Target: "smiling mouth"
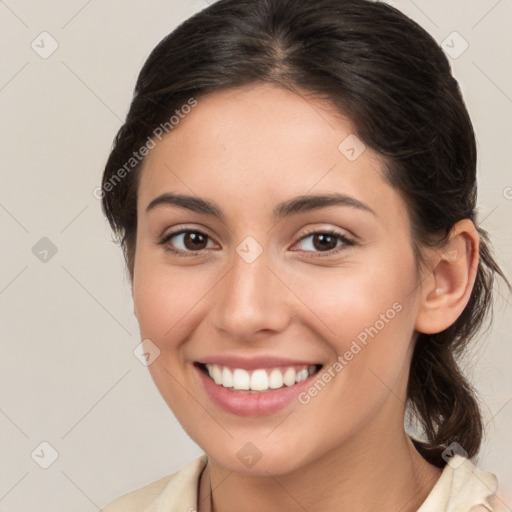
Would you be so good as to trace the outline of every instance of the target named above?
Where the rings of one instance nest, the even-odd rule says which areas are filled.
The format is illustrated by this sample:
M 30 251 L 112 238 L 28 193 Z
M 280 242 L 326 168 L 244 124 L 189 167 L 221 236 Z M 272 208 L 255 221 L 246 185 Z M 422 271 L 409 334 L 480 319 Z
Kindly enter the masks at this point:
M 234 392 L 249 394 L 254 394 L 264 392 L 275 391 L 287 387 L 291 387 L 305 380 L 319 372 L 323 365 L 319 364 L 313 365 L 301 365 L 254 369 L 256 370 L 248 370 L 240 368 L 233 368 L 218 364 L 200 363 L 196 361 L 195 365 L 216 384 Z

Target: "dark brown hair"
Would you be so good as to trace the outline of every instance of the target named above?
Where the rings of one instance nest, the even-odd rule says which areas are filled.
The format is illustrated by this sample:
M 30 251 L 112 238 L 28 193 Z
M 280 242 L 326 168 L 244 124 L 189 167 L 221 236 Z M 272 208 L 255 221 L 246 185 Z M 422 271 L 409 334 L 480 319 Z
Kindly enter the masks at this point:
M 383 3 L 360 0 L 220 0 L 182 23 L 155 47 L 140 72 L 127 118 L 117 134 L 105 168 L 102 184 L 102 208 L 123 248 L 128 270 L 133 279 L 137 217 L 136 203 L 140 163 L 127 170 L 126 163 L 180 107 L 193 98 L 224 89 L 259 82 L 277 83 L 295 92 L 330 100 L 335 107 L 350 118 L 359 138 L 383 157 L 387 179 L 401 194 L 407 204 L 412 226 L 411 237 L 418 263 L 422 261 L 421 246 L 441 247 L 455 222 L 469 217 L 476 224 L 476 147 L 472 124 L 446 57 L 434 39 L 417 24 L 397 10 Z M 419 334 L 413 355 L 408 386 L 408 404 L 422 427 L 428 441 L 415 443 L 423 457 L 439 467 L 445 465 L 441 453 L 451 442 L 458 442 L 471 458 L 478 453 L 482 440 L 483 424 L 475 392 L 463 375 L 456 361 L 491 310 L 493 282 L 496 273 L 509 283 L 493 258 L 487 233 L 477 226 L 480 237 L 480 261 L 475 284 L 467 306 L 455 323 L 442 332 L 433 335 Z M 113 180 L 123 167 L 122 179 Z

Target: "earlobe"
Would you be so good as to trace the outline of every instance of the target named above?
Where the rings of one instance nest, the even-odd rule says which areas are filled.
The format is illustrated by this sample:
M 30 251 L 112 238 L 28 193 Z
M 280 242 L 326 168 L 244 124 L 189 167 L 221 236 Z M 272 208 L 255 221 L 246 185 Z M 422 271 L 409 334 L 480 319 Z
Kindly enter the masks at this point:
M 448 241 L 443 248 L 432 250 L 430 273 L 422 281 L 420 303 L 415 329 L 419 332 L 428 334 L 439 333 L 454 323 L 463 311 L 470 297 L 475 282 L 479 259 L 479 235 L 472 221 L 464 218 L 453 226 Z

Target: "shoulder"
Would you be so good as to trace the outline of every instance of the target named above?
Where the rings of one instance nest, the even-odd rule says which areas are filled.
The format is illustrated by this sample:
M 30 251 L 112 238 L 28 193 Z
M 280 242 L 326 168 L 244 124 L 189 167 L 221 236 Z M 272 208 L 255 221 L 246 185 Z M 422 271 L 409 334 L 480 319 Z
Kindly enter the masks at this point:
M 171 511 L 175 508 L 180 509 L 185 506 L 184 511 L 191 507 L 195 507 L 197 502 L 197 491 L 200 475 L 206 464 L 207 456 L 203 455 L 176 472 L 166 476 L 150 484 L 130 492 L 116 499 L 100 511 L 103 512 L 143 512 L 151 507 L 151 510 L 160 510 L 159 505 L 165 506 L 165 510 Z
M 175 477 L 176 474 L 168 475 L 161 479 L 143 487 L 128 493 L 118 498 L 105 507 L 101 512 L 141 512 L 151 504 L 162 492 Z
M 498 478 L 492 473 L 486 472 L 477 467 L 471 460 L 456 454 L 450 460 L 443 470 L 442 474 L 429 495 L 417 512 L 446 512 L 493 511 L 498 512 L 502 510 L 499 506 L 500 501 L 496 496 L 498 485 Z

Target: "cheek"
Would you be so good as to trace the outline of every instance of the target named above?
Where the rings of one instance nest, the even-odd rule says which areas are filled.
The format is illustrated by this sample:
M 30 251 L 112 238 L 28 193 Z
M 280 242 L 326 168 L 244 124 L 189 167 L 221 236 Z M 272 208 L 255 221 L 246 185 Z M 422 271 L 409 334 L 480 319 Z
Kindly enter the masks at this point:
M 374 326 L 380 331 L 389 330 L 391 325 L 398 326 L 407 315 L 403 313 L 411 302 L 410 292 L 414 285 L 414 277 L 408 266 L 399 264 L 389 267 L 376 263 L 362 266 L 337 270 L 311 271 L 306 279 L 306 272 L 301 276 L 290 277 L 294 283 L 294 292 L 317 316 L 319 322 L 324 323 L 331 338 L 340 340 L 340 349 L 345 348 L 341 340 L 352 339 Z M 359 337 L 364 341 L 364 333 Z
M 316 315 L 316 330 L 324 334 L 324 338 L 332 350 L 333 359 L 342 357 L 343 370 L 334 373 L 342 375 L 343 386 L 358 389 L 358 395 L 364 388 L 369 394 L 378 379 L 391 388 L 404 368 L 414 329 L 416 306 L 414 298 L 415 274 L 412 255 L 404 254 L 400 260 L 396 257 L 382 258 L 382 252 L 379 258 L 369 259 L 367 265 L 329 272 L 310 274 L 309 279 L 295 282 L 301 284 L 298 294 L 304 302 Z
M 302 398 L 305 410 L 314 411 L 306 416 L 312 421 L 323 424 L 333 440 L 358 428 L 377 412 L 390 397 L 394 406 L 401 407 L 405 394 L 406 377 L 408 372 L 408 356 L 414 325 L 415 304 L 409 295 L 414 277 L 413 267 L 405 265 L 387 268 L 376 263 L 360 270 L 353 269 L 334 278 L 334 274 L 322 276 L 317 275 L 301 289 L 301 297 L 307 297 L 306 303 L 317 314 L 316 331 L 323 325 L 322 330 L 333 354 L 331 362 L 324 370 L 327 384 L 314 383 Z
M 176 336 L 171 334 L 176 330 L 180 329 L 181 325 L 189 316 L 194 314 L 194 309 L 199 305 L 207 290 L 211 288 L 214 283 L 209 284 L 207 272 L 199 271 L 199 267 L 184 267 L 178 268 L 156 262 L 146 262 L 140 257 L 135 269 L 133 291 L 133 298 L 142 337 L 151 339 L 158 344 L 172 343 Z
M 186 430 L 193 429 L 195 425 L 202 425 L 205 420 L 202 409 L 190 405 L 196 402 L 191 400 L 189 386 L 186 385 L 186 370 L 181 346 L 185 346 L 197 322 L 195 318 L 207 284 L 207 275 L 199 276 L 198 267 L 178 268 L 141 257 L 137 261 L 134 275 L 133 298 L 136 309 L 141 339 L 150 339 L 160 350 L 159 356 L 149 365 L 148 369 L 155 384 L 168 405 L 180 419 L 180 421 Z

